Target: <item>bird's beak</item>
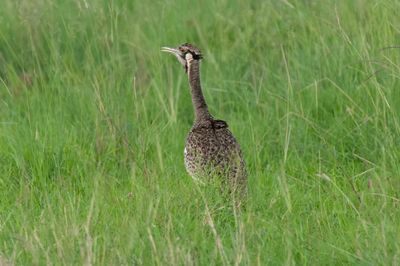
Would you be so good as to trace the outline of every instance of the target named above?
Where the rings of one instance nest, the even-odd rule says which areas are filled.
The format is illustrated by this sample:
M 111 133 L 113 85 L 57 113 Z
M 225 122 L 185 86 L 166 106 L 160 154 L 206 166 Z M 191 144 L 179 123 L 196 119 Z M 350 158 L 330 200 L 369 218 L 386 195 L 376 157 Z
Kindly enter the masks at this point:
M 160 51 L 167 52 L 174 54 L 175 56 L 178 60 L 184 67 L 184 68 L 187 73 L 188 68 L 187 67 L 187 63 L 184 57 L 184 55 L 179 49 L 166 47 L 162 47 Z
M 161 50 L 161 51 L 166 52 L 168 52 L 180 57 L 182 56 L 182 55 L 181 51 L 175 48 L 166 47 L 162 47 Z

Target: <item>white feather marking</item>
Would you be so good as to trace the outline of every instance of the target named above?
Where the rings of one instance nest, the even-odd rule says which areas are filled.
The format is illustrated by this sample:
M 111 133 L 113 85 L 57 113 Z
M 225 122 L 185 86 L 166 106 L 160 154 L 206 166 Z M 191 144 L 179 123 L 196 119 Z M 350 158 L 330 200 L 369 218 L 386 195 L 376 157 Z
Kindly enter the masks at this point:
M 185 59 L 189 62 L 193 59 L 193 55 L 192 54 L 188 52 L 187 54 L 186 52 Z

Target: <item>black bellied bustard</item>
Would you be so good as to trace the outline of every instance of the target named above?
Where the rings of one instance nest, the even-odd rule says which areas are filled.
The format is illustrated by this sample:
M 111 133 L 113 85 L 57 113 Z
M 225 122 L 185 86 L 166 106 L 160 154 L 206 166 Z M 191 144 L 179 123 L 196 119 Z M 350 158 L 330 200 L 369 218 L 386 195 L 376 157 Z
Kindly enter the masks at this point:
M 185 160 L 185 165 L 188 172 L 193 178 L 200 181 L 211 177 L 220 177 L 222 182 L 229 185 L 229 191 L 235 191 L 242 195 L 246 193 L 247 177 L 245 165 L 240 147 L 235 138 L 228 128 L 228 124 L 224 121 L 214 119 L 209 112 L 205 99 L 203 95 L 200 80 L 200 60 L 202 57 L 200 50 L 191 44 L 185 43 L 176 48 L 163 47 L 162 51 L 169 52 L 175 55 L 180 63 L 183 65 L 188 76 L 191 93 L 192 102 L 195 115 L 195 121 L 187 137 L 184 154 Z

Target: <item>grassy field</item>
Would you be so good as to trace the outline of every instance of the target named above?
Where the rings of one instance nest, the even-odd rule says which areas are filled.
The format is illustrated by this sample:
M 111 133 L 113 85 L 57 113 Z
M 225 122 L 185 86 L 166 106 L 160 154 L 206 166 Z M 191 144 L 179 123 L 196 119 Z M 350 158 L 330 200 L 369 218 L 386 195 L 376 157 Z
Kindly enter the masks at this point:
M 1 0 L 0 8 L 0 265 L 251 265 L 400 265 L 400 38 L 399 1 L 296 1 L 152 1 L 101 1 Z M 186 173 L 183 162 L 183 150 L 186 135 L 192 124 L 193 116 L 187 79 L 182 68 L 172 56 L 160 52 L 160 46 L 174 46 L 185 42 L 196 43 L 203 50 L 202 79 L 205 95 L 214 116 L 227 121 L 243 148 L 249 172 L 249 193 L 246 208 L 239 210 L 221 198 L 215 188 L 198 186 Z

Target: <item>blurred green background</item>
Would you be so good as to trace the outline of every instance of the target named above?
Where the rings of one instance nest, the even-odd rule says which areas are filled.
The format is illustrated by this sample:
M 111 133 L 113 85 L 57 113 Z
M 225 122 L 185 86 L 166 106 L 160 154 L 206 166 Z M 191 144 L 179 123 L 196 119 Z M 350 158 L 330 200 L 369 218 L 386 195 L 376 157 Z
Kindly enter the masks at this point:
M 33 265 L 285 265 L 303 264 L 316 265 L 396 265 L 400 263 L 400 218 L 399 117 L 400 38 L 399 1 L 305 1 L 165 1 L 1 0 L 0 8 L 0 264 Z M 249 195 L 246 207 L 239 211 L 220 198 L 218 189 L 197 186 L 186 172 L 183 163 L 183 151 L 186 135 L 192 125 L 193 117 L 187 78 L 182 68 L 173 57 L 160 52 L 160 46 L 176 46 L 185 42 L 195 43 L 204 53 L 201 72 L 204 93 L 214 117 L 227 121 L 243 149 L 249 173 Z

